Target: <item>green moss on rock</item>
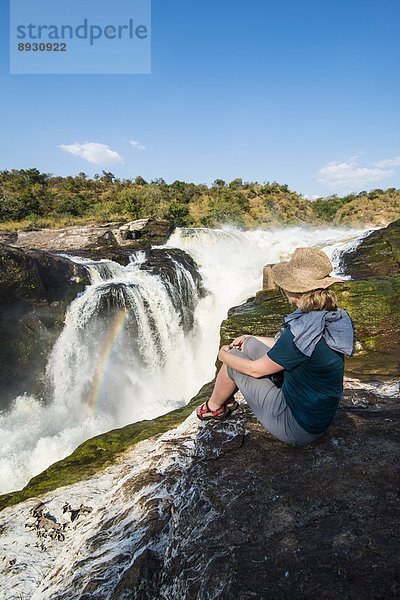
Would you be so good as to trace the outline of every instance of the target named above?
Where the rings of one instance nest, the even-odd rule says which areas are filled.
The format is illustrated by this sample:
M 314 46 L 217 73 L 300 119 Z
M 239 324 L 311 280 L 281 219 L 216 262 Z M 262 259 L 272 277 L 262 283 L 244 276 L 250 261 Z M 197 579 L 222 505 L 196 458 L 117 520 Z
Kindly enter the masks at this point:
M 44 371 L 47 357 L 62 328 L 65 314 L 68 305 L 85 286 L 89 281 L 85 268 L 81 265 L 75 264 L 63 257 L 35 250 L 23 250 L 0 243 L 0 363 L 2 367 L 0 371 L 0 385 L 1 409 L 7 408 L 16 396 L 26 392 L 42 394 L 41 375 Z
M 346 253 L 343 258 L 343 267 L 347 273 L 355 279 L 360 278 L 378 277 L 395 275 L 400 273 L 400 219 L 390 224 L 385 228 L 374 231 L 358 245 L 354 251 Z
M 400 276 L 346 282 L 333 286 L 339 301 L 339 305 L 348 310 L 354 323 L 356 335 L 356 348 L 354 354 L 346 360 L 346 373 L 353 376 L 364 377 L 373 375 L 386 376 L 396 376 L 400 371 L 400 315 L 398 307 L 400 303 Z M 273 336 L 281 327 L 283 317 L 294 309 L 282 298 L 281 293 L 274 291 L 265 291 L 257 294 L 255 298 L 248 300 L 244 305 L 230 309 L 227 319 L 221 324 L 221 341 L 224 345 L 240 334 L 249 334 L 265 336 Z
M 282 296 L 280 292 L 274 291 L 263 291 L 240 306 L 231 308 L 228 313 L 228 318 L 221 323 L 221 345 L 226 344 L 239 335 L 243 334 L 247 334 L 263 336 L 274 336 L 277 331 L 282 327 L 282 318 L 292 310 L 288 303 Z
M 60 487 L 76 483 L 92 476 L 98 471 L 112 464 L 118 456 L 138 443 L 155 435 L 163 433 L 177 426 L 186 419 L 196 406 L 205 401 L 212 391 L 213 382 L 204 385 L 199 392 L 187 405 L 152 420 L 145 420 L 102 434 L 90 439 L 78 446 L 74 452 L 64 459 L 53 464 L 43 472 L 30 480 L 22 490 L 0 496 L 0 510 L 30 498 L 40 496 Z

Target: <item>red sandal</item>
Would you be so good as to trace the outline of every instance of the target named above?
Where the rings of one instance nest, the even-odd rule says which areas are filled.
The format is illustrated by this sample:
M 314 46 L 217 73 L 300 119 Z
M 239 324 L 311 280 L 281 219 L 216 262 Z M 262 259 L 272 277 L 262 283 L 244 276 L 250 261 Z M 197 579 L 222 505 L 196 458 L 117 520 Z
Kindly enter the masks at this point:
M 199 411 L 196 411 L 197 417 L 201 420 L 212 420 L 210 419 L 222 420 L 228 417 L 237 409 L 239 405 L 237 401 L 235 401 L 233 396 L 229 397 L 222 406 L 214 411 L 210 409 L 208 405 L 208 401 L 201 405 Z M 204 415 L 209 414 L 209 417 Z

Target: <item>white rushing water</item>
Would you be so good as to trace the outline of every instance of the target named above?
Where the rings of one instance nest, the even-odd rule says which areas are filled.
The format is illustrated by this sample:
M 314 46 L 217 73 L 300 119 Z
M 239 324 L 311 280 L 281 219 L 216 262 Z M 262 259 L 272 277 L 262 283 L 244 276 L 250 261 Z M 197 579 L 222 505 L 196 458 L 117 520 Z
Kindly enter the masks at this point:
M 213 378 L 215 357 L 218 348 L 220 324 L 230 307 L 238 305 L 261 289 L 262 267 L 266 264 L 288 259 L 296 247 L 313 246 L 323 248 L 333 261 L 337 273 L 340 249 L 347 248 L 366 233 L 363 229 L 318 229 L 294 227 L 282 229 L 243 232 L 235 230 L 177 229 L 164 248 L 179 248 L 189 253 L 197 263 L 208 295 L 200 299 L 191 274 L 177 263 L 178 275 L 175 289 L 161 276 L 139 268 L 145 258 L 143 253 L 137 253 L 127 268 L 110 261 L 89 261 L 74 259 L 85 264 L 89 270 L 92 283 L 70 306 L 66 316 L 64 328 L 50 356 L 46 374 L 48 397 L 46 401 L 30 396 L 18 396 L 9 412 L 0 414 L 0 494 L 23 487 L 30 478 L 70 453 L 81 442 L 102 432 L 140 420 L 153 418 L 188 402 L 202 384 Z M 188 316 L 189 306 L 176 307 L 180 296 L 195 307 L 193 326 L 190 330 L 182 324 Z

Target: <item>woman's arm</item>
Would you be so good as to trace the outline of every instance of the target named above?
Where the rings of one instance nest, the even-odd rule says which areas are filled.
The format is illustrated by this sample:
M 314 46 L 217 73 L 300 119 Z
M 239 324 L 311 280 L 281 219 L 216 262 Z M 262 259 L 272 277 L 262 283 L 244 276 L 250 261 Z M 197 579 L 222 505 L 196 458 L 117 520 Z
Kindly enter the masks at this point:
M 228 366 L 244 374 L 257 378 L 272 374 L 282 370 L 284 368 L 270 359 L 266 354 L 260 358 L 253 361 L 246 357 L 238 356 L 229 352 L 231 346 L 225 345 L 227 346 L 222 346 L 218 354 L 219 360 Z

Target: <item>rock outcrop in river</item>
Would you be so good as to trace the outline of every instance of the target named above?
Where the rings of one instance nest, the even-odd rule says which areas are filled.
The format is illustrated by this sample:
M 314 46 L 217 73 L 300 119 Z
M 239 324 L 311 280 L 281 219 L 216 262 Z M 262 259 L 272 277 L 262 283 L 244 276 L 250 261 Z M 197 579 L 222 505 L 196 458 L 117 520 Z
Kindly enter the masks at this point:
M 0 363 L 2 367 L 0 373 L 0 395 L 3 409 L 13 398 L 29 389 L 40 389 L 40 383 L 36 376 L 43 371 L 47 356 L 62 327 L 66 308 L 79 292 L 83 290 L 88 281 L 87 273 L 83 266 L 75 264 L 63 257 L 38 250 L 23 250 L 0 243 Z
M 132 250 L 149 248 L 153 245 L 159 245 L 165 243 L 173 230 L 173 225 L 166 221 L 156 221 L 148 219 L 142 219 L 126 223 L 120 222 L 66 227 L 62 229 L 37 229 L 21 230 L 12 235 L 3 231 L 3 239 L 6 243 L 22 249 L 38 249 L 50 252 L 58 252 L 71 253 L 94 258 L 109 258 L 126 263 Z
M 390 224 L 385 228 L 374 231 L 360 243 L 356 250 L 346 253 L 343 257 L 342 265 L 345 272 L 355 279 L 388 276 L 395 275 L 400 273 L 400 219 Z

